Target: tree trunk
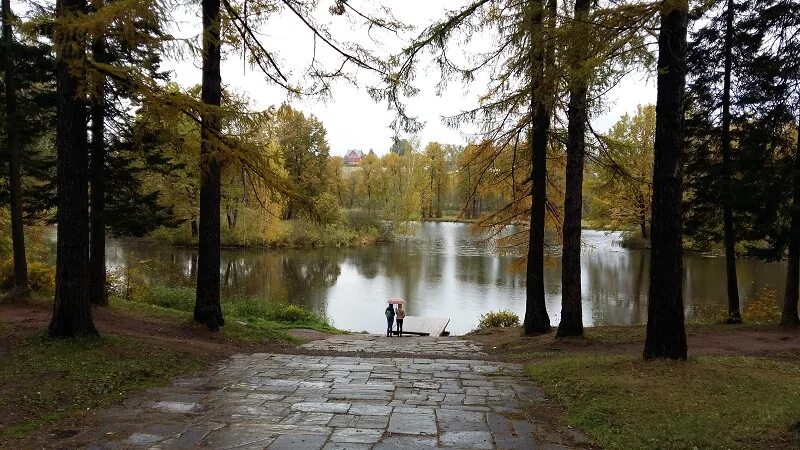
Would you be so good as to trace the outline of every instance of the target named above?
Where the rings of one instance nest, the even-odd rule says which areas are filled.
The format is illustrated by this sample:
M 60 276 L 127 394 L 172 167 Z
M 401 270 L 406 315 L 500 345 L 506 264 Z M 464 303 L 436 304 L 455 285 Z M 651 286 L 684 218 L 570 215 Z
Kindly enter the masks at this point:
M 581 285 L 581 242 L 582 184 L 583 180 L 585 145 L 585 131 L 587 118 L 587 84 L 580 70 L 584 60 L 581 49 L 585 48 L 576 42 L 572 42 L 572 67 L 573 77 L 568 108 L 568 132 L 566 150 L 566 172 L 563 229 L 562 266 L 562 301 L 561 318 L 556 337 L 578 336 L 583 335 Z M 584 23 L 588 20 L 590 4 L 590 0 L 576 0 L 574 7 L 575 21 L 572 37 L 579 36 Z
M 544 1 L 532 2 L 535 9 L 532 14 L 531 33 L 531 104 L 532 122 L 531 155 L 531 194 L 532 200 L 529 231 L 529 243 L 526 274 L 526 310 L 523 326 L 525 335 L 531 335 L 550 331 L 550 320 L 546 310 L 544 286 L 544 231 L 546 208 L 546 163 L 548 134 L 550 122 L 549 113 L 544 101 L 544 76 L 545 54 L 543 47 L 543 17 Z
M 730 105 L 731 101 L 732 44 L 734 10 L 734 0 L 727 0 L 726 21 L 726 27 L 724 43 L 724 73 L 722 107 L 722 131 L 721 135 L 722 163 L 722 190 L 724 241 L 726 266 L 728 305 L 728 315 L 727 324 L 737 324 L 742 322 L 740 311 L 740 304 L 736 266 L 735 243 L 735 235 L 733 224 L 731 180 L 731 137 L 730 133 L 731 121 Z
M 104 169 L 105 151 L 104 133 L 105 129 L 105 104 L 104 77 L 100 75 L 91 106 L 92 136 L 90 166 L 89 172 L 91 189 L 90 194 L 90 243 L 89 266 L 89 297 L 91 303 L 99 305 L 108 305 L 108 299 L 106 289 L 105 230 L 105 173 Z M 95 61 L 105 62 L 105 44 L 103 38 L 99 38 L 92 44 L 92 50 Z M 102 3 L 96 0 L 95 4 L 98 10 Z
M 13 18 L 9 0 L 2 0 L 2 12 L 3 67 L 5 80 L 6 112 L 6 139 L 9 157 L 9 191 L 10 197 L 11 231 L 13 253 L 14 285 L 15 295 L 25 296 L 29 293 L 23 215 L 21 177 L 21 155 L 22 151 L 18 133 L 18 121 L 15 72 L 13 54 L 14 50 L 13 35 L 11 23 Z
M 640 225 L 641 237 L 644 239 L 649 239 L 649 237 L 647 229 L 647 225 L 646 220 L 642 218 L 641 220 L 640 218 Z
M 57 125 L 56 136 L 57 164 L 57 236 L 56 281 L 53 315 L 49 327 L 49 334 L 53 337 L 72 337 L 80 335 L 97 335 L 92 319 L 88 291 L 88 261 L 89 257 L 88 234 L 88 158 L 86 128 L 86 103 L 79 90 L 84 74 L 70 68 L 69 61 L 84 60 L 83 37 L 74 33 L 55 33 L 60 39 L 56 40 Z M 57 0 L 56 13 L 58 19 L 86 12 L 86 0 Z
M 220 302 L 220 204 L 221 198 L 220 123 L 217 111 L 205 110 L 202 118 L 200 170 L 201 174 L 199 232 L 197 287 L 194 320 L 215 331 L 224 324 Z M 203 43 L 202 91 L 201 96 L 204 104 L 214 108 L 221 105 L 220 0 L 202 0 Z
M 197 276 L 197 262 L 198 258 L 197 253 L 192 253 L 191 257 L 190 258 L 190 272 L 189 277 L 191 282 L 196 282 Z
M 442 209 L 441 200 L 442 186 L 441 177 L 437 182 L 436 206 L 436 218 L 441 218 L 442 216 Z
M 433 205 L 434 204 L 433 197 L 433 191 L 434 181 L 433 172 L 431 175 L 429 186 L 431 194 L 431 196 L 428 203 L 428 216 L 429 218 L 434 216 L 434 212 Z
M 798 298 L 800 286 L 800 117 L 798 123 L 798 129 L 797 148 L 794 159 L 793 182 L 793 194 L 791 214 L 790 237 L 789 242 L 786 280 L 781 320 L 781 325 L 791 327 L 800 325 L 800 317 L 798 317 Z
M 238 208 L 233 207 L 229 206 L 226 206 L 226 220 L 230 231 L 233 231 L 235 229 L 238 215 Z
M 687 49 L 688 0 L 675 0 L 662 5 L 659 45 L 653 187 L 651 262 L 647 330 L 644 354 L 645 359 L 657 358 L 686 359 L 687 353 L 682 292 L 682 223 L 681 212 L 682 190 L 682 154 L 684 142 L 684 97 Z
M 198 227 L 197 220 L 193 217 L 190 221 L 191 234 L 192 238 L 194 238 L 198 237 Z

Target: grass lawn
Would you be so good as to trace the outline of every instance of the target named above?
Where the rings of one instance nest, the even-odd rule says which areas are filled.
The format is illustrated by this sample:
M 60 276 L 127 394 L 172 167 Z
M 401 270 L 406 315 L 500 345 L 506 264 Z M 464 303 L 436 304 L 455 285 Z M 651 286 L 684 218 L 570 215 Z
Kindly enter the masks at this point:
M 206 362 L 199 355 L 184 354 L 167 349 L 142 344 L 137 340 L 110 335 L 97 338 L 55 340 L 47 338 L 44 332 L 12 333 L 11 327 L 7 324 L 0 327 L 0 338 L 6 343 L 12 342 L 5 354 L 0 355 L 0 442 L 21 437 L 40 426 L 124 399 L 134 393 L 150 387 L 165 384 L 177 375 L 192 372 L 202 367 Z
M 327 320 L 302 307 L 282 302 L 267 302 L 259 298 L 231 298 L 222 300 L 223 313 L 226 323 L 221 329 L 222 334 L 236 340 L 251 342 L 267 340 L 281 342 L 298 342 L 286 330 L 294 328 L 308 329 L 331 333 L 342 332 L 329 325 Z M 110 300 L 112 309 L 123 314 L 135 314 L 156 317 L 179 323 L 191 323 L 195 299 L 195 290 L 191 288 L 156 286 L 147 288 L 131 300 L 124 300 L 113 295 Z
M 544 389 L 548 396 L 564 408 L 566 422 L 584 431 L 604 449 L 694 448 L 800 448 L 798 433 L 800 425 L 800 358 L 791 354 L 773 358 L 737 356 L 709 356 L 692 358 L 687 362 L 644 361 L 637 355 L 605 355 L 578 352 L 566 355 L 549 356 L 527 365 L 528 372 Z

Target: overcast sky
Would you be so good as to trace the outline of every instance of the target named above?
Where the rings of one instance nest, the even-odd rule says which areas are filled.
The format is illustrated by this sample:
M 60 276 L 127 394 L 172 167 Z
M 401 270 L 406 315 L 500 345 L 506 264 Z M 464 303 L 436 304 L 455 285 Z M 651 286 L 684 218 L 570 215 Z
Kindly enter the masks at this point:
M 317 116 L 326 127 L 332 155 L 342 155 L 349 149 L 374 150 L 378 155 L 388 152 L 394 133 L 389 127 L 395 114 L 383 104 L 374 103 L 363 86 L 375 82 L 375 76 L 360 68 L 356 73 L 360 87 L 342 81 L 335 83 L 331 99 L 323 101 L 317 99 L 289 100 L 293 107 Z M 400 38 L 384 33 L 373 32 L 368 36 L 364 27 L 354 20 L 331 16 L 326 10 L 333 0 L 321 0 L 316 19 L 328 26 L 336 40 L 356 42 L 373 47 L 377 55 L 389 55 L 398 51 L 405 39 L 416 34 L 433 21 L 444 16 L 445 11 L 459 7 L 465 0 L 383 0 L 397 19 L 406 24 L 415 26 L 416 30 Z M 434 70 L 421 70 L 416 81 L 421 91 L 409 104 L 412 112 L 426 124 L 418 136 L 423 145 L 430 141 L 454 144 L 466 144 L 471 127 L 452 130 L 441 123 L 441 116 L 451 115 L 475 105 L 483 87 L 479 80 L 468 88 L 454 82 L 440 97 L 433 90 L 440 75 Z M 275 48 L 281 66 L 291 80 L 299 80 L 315 53 L 314 39 L 310 30 L 289 11 L 283 11 L 269 20 L 260 30 L 265 47 L 271 51 Z M 241 54 L 226 54 L 222 69 L 223 84 L 228 88 L 244 94 L 252 100 L 255 107 L 262 109 L 288 101 L 284 89 L 267 82 L 262 73 L 245 65 Z M 655 102 L 655 82 L 639 73 L 628 77 L 606 96 L 606 112 L 592 121 L 596 130 L 605 131 L 622 113 L 635 111 L 638 104 Z M 174 71 L 176 81 L 187 87 L 201 82 L 200 59 L 169 60 L 164 67 Z M 181 37 L 190 37 L 199 35 L 199 18 L 192 15 L 181 15 L 172 34 Z M 318 40 L 316 46 L 316 59 L 333 64 L 340 59 Z M 355 7 L 366 10 L 377 2 L 373 0 L 350 0 Z M 489 43 L 490 36 L 480 36 L 469 44 L 474 47 Z

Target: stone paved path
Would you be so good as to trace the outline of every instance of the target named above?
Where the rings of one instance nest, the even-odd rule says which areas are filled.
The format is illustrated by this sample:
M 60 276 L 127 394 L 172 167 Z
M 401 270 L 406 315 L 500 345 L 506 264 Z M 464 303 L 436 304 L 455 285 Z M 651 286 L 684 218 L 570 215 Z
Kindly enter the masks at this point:
M 428 355 L 451 358 L 465 358 L 474 359 L 488 356 L 480 346 L 468 340 L 454 337 L 387 337 L 379 335 L 354 334 L 334 336 L 325 339 L 317 340 L 301 345 L 303 349 L 322 351 L 392 354 Z
M 99 427 L 76 437 L 76 442 L 94 442 L 89 448 L 144 448 L 167 449 L 201 448 L 218 449 L 402 449 L 441 448 L 494 449 L 567 448 L 561 435 L 541 431 L 538 426 L 518 419 L 522 400 L 542 399 L 540 390 L 525 383 L 521 366 L 480 360 L 262 354 L 234 356 L 202 377 L 177 380 L 172 386 L 148 391 L 98 415 Z M 360 339 L 350 343 L 335 337 L 309 348 L 325 347 L 338 342 L 343 352 L 365 345 Z M 421 343 L 408 342 L 409 349 Z

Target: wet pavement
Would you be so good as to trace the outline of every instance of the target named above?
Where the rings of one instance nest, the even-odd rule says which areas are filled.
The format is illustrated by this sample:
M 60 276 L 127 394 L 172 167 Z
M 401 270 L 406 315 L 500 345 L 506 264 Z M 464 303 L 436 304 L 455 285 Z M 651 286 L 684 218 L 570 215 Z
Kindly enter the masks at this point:
M 88 448 L 223 449 L 406 449 L 429 448 L 498 449 L 570 448 L 586 438 L 573 432 L 569 437 L 543 429 L 539 425 L 522 420 L 525 402 L 545 401 L 541 391 L 527 382 L 520 365 L 472 359 L 295 355 L 258 353 L 232 357 L 202 376 L 176 380 L 171 386 L 150 390 L 127 400 L 120 406 L 98 412 L 95 418 L 102 425 L 75 435 L 75 442 L 91 442 Z M 328 343 L 319 340 L 314 346 L 332 346 L 336 343 L 341 352 L 349 352 L 364 345 L 360 338 L 350 344 L 341 336 L 333 336 Z M 424 342 L 409 339 L 406 350 L 411 351 Z M 457 339 L 452 339 L 454 349 L 465 344 Z
M 486 357 L 487 355 L 480 346 L 469 340 L 453 337 L 433 337 L 421 336 L 387 337 L 379 335 L 359 334 L 333 336 L 325 339 L 312 341 L 299 346 L 304 349 L 328 352 L 344 352 L 394 354 L 399 356 L 418 355 L 452 358 L 463 358 L 470 359 Z

